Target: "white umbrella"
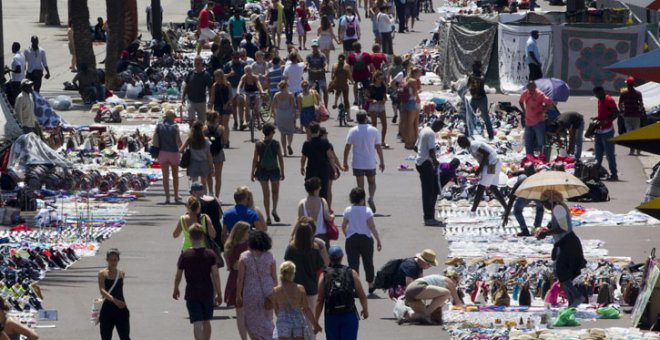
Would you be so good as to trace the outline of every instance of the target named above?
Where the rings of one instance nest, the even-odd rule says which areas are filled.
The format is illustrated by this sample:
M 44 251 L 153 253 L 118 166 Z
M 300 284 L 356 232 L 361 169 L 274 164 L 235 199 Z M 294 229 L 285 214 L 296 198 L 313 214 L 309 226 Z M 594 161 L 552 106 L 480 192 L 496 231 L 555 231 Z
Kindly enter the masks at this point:
M 518 188 L 515 193 L 516 196 L 528 199 L 540 199 L 542 193 L 547 190 L 554 190 L 562 194 L 565 199 L 580 196 L 588 192 L 588 187 L 578 178 L 566 172 L 554 171 L 545 171 L 533 175 L 526 179 Z
M 626 4 L 644 8 L 651 10 L 660 10 L 660 0 L 618 0 L 621 2 Z

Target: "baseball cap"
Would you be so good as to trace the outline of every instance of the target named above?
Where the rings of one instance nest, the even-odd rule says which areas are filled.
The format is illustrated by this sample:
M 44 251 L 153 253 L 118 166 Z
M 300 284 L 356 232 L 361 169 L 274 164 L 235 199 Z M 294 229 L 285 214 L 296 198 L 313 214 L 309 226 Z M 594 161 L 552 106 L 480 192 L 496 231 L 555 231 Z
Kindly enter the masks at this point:
M 314 39 L 313 41 L 312 39 L 311 46 L 312 47 L 317 47 L 319 46 L 319 42 L 318 39 Z
M 635 83 L 635 78 L 631 76 L 627 78 L 625 82 L 626 82 L 627 85 L 634 85 Z
M 26 78 L 22 80 L 21 81 L 20 85 L 23 86 L 33 85 L 33 82 L 29 79 Z
M 199 182 L 193 182 L 190 188 L 190 189 L 191 192 L 201 190 L 205 189 L 204 188 L 204 186 Z
M 344 255 L 344 253 L 341 247 L 337 245 L 331 245 L 328 251 L 330 259 L 339 259 L 343 257 Z

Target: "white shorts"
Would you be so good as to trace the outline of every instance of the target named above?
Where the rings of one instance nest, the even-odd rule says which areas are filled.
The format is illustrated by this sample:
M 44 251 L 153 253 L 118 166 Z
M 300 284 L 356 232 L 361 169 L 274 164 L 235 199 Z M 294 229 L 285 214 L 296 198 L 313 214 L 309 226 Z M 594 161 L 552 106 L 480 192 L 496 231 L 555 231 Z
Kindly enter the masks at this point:
M 200 31 L 199 41 L 201 42 L 206 41 L 212 41 L 215 39 L 216 35 L 216 33 L 211 29 L 207 27 L 208 28 L 202 28 Z
M 489 174 L 488 171 L 488 166 L 485 166 L 485 168 L 481 170 L 481 176 L 479 182 L 479 184 L 484 186 L 487 188 L 493 185 L 496 186 L 499 184 L 499 175 L 501 171 L 502 165 L 501 161 L 495 164 L 495 170 L 493 174 Z

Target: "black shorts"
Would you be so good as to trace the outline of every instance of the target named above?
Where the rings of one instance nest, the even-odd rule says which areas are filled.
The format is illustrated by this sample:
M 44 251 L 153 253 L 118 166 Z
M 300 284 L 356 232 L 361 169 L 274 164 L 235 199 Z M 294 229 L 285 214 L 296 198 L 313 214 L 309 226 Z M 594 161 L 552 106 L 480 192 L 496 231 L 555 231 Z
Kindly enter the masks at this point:
M 348 40 L 343 40 L 343 49 L 346 51 L 353 51 L 353 43 L 357 41 L 357 39 L 346 39 Z
M 366 176 L 368 177 L 377 175 L 376 174 L 376 169 L 353 169 L 353 175 L 357 177 L 362 176 Z
M 280 169 L 279 169 L 268 171 L 260 169 L 257 169 L 255 176 L 256 179 L 261 182 L 275 181 L 279 181 L 281 177 L 280 173 Z
M 186 306 L 188 310 L 189 315 L 190 323 L 211 320 L 213 316 L 213 311 L 214 303 L 213 299 L 205 301 L 186 301 Z

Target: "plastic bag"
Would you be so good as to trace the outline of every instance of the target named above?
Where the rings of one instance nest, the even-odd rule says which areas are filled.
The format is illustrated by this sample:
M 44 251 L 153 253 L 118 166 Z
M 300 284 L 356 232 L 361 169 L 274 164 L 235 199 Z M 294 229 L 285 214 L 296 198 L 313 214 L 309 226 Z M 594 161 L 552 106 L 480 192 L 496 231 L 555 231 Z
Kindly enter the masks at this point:
M 53 99 L 49 100 L 49 102 L 53 109 L 58 110 L 68 110 L 71 108 L 72 104 L 72 98 L 69 96 L 64 95 L 60 95 Z
M 619 319 L 620 317 L 620 313 L 619 309 L 615 306 L 610 306 L 606 307 L 602 307 L 597 309 L 598 318 L 603 319 Z
M 566 307 L 568 308 L 563 308 L 558 311 L 557 317 L 553 325 L 553 326 L 558 327 L 565 327 L 580 326 L 580 324 L 575 317 L 576 309 L 572 307 Z

